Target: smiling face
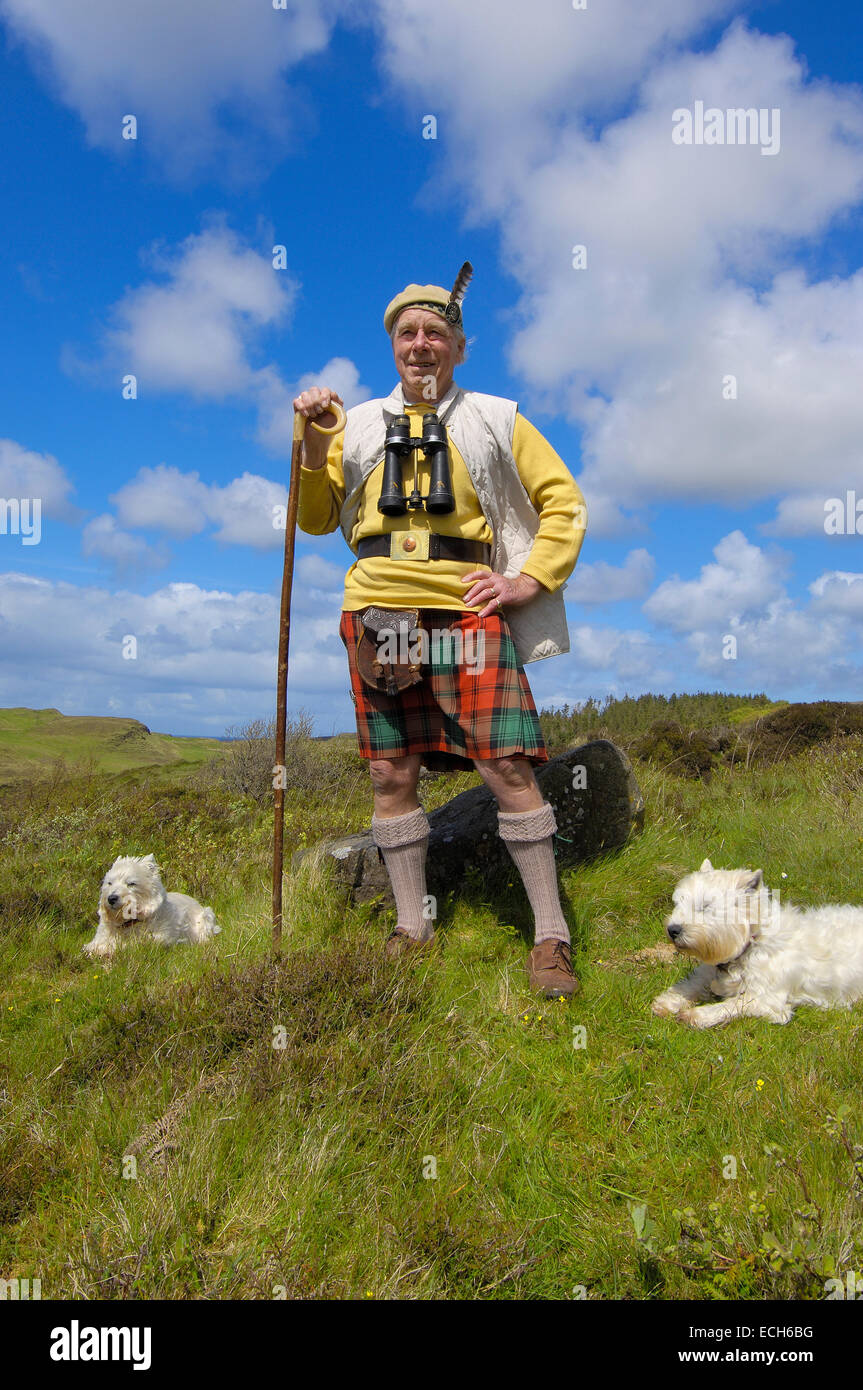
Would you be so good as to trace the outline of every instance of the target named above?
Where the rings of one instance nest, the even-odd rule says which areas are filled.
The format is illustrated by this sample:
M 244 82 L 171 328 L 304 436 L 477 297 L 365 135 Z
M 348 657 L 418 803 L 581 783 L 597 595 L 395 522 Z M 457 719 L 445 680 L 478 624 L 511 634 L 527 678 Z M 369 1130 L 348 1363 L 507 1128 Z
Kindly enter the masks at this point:
M 452 383 L 454 367 L 464 360 L 464 336 L 445 319 L 433 311 L 417 306 L 412 306 L 403 310 L 395 323 L 392 336 L 395 364 L 403 385 L 405 398 L 412 401 L 427 401 L 431 403 L 442 398 Z

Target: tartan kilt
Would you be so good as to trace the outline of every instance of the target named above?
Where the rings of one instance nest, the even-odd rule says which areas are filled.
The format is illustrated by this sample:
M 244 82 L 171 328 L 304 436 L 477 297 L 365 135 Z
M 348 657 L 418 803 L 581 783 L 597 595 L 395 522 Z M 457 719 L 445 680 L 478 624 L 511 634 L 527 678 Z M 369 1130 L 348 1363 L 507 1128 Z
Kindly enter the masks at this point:
M 342 611 L 340 634 L 347 651 L 352 697 L 355 706 L 359 752 L 363 758 L 396 758 L 419 753 L 427 769 L 445 771 L 473 768 L 473 761 L 522 755 L 535 765 L 549 761 L 533 697 L 505 617 L 495 614 L 482 619 L 472 610 L 420 609 L 420 624 L 430 635 L 436 629 L 461 634 L 462 652 L 482 653 L 482 661 L 457 660 L 458 636 L 452 646 L 429 640 L 422 669 L 423 679 L 393 697 L 366 686 L 357 668 L 356 648 L 363 631 L 361 611 Z

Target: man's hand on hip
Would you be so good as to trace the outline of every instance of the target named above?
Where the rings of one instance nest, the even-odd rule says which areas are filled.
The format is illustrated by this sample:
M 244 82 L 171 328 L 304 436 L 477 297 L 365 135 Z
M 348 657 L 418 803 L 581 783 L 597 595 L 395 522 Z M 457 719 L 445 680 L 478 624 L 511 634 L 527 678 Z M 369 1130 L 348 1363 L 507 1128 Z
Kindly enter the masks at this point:
M 295 412 L 300 413 L 310 420 L 321 418 L 321 423 L 326 426 L 334 425 L 336 418 L 329 409 L 332 401 L 344 406 L 341 397 L 333 389 L 322 387 L 311 387 L 296 397 L 293 402 Z M 325 464 L 331 437 L 312 430 L 306 432 L 303 442 L 303 467 L 315 469 L 322 468 Z
M 465 605 L 472 608 L 483 605 L 478 617 L 489 616 L 507 607 L 518 607 L 530 602 L 544 587 L 533 577 L 523 573 L 517 576 L 508 578 L 495 572 L 477 570 L 463 576 L 462 582 L 471 585 L 464 597 Z

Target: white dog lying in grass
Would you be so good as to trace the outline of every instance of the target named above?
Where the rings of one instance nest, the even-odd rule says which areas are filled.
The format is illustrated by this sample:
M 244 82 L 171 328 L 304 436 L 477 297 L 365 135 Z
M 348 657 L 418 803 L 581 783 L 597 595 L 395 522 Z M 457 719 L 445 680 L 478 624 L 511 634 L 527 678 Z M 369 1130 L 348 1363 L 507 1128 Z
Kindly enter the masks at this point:
M 210 907 L 203 907 L 193 898 L 181 893 L 164 891 L 155 857 L 151 854 L 143 858 L 119 857 L 105 875 L 100 892 L 99 921 L 95 937 L 82 948 L 90 956 L 111 956 L 120 944 L 134 937 L 146 935 L 166 945 L 182 942 L 203 942 L 221 931 Z
M 688 977 L 653 1000 L 653 1013 L 673 1016 L 692 1027 L 707 1028 L 741 1017 L 761 1017 L 780 1024 L 789 1022 L 797 1005 L 807 1004 L 820 1008 L 846 1007 L 863 998 L 863 907 L 834 905 L 802 910 L 783 902 L 764 885 L 762 870 L 716 870 L 706 858 L 699 871 L 682 878 L 673 895 L 674 908 L 666 923 L 667 935 L 678 951 L 701 962 Z M 696 1008 L 691 1006 L 708 999 L 722 1000 Z

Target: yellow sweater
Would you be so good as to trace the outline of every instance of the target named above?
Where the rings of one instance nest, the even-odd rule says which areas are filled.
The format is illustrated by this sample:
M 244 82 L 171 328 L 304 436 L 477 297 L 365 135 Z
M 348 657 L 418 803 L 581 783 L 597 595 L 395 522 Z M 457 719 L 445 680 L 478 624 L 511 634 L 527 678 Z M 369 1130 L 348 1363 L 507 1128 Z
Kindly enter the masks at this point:
M 530 422 L 517 413 L 512 448 L 521 481 L 540 517 L 539 528 L 522 572 L 534 577 L 550 592 L 560 587 L 572 572 L 583 541 L 584 524 L 574 524 L 573 516 L 584 516 L 582 494 L 561 458 Z M 357 610 L 373 604 L 396 608 L 417 606 L 464 610 L 463 594 L 468 590 L 461 577 L 475 569 L 489 569 L 463 561 L 413 561 L 380 556 L 354 562 L 346 575 L 343 610 Z M 432 531 L 491 544 L 493 538 L 462 456 L 450 438 L 450 461 L 455 510 L 449 514 L 430 516 L 424 510 L 390 518 L 376 510 L 382 484 L 383 459 L 368 476 L 350 541 L 353 549 L 362 538 L 398 531 Z M 302 468 L 298 520 L 301 531 L 323 535 L 337 529 L 345 494 L 342 458 L 344 432 L 333 437 L 325 466 L 317 470 Z M 421 417 L 434 406 L 424 403 L 406 405 L 414 436 L 421 434 Z M 427 495 L 430 467 L 420 450 L 416 452 L 420 493 Z M 403 472 L 405 496 L 413 489 L 412 461 L 406 461 Z

